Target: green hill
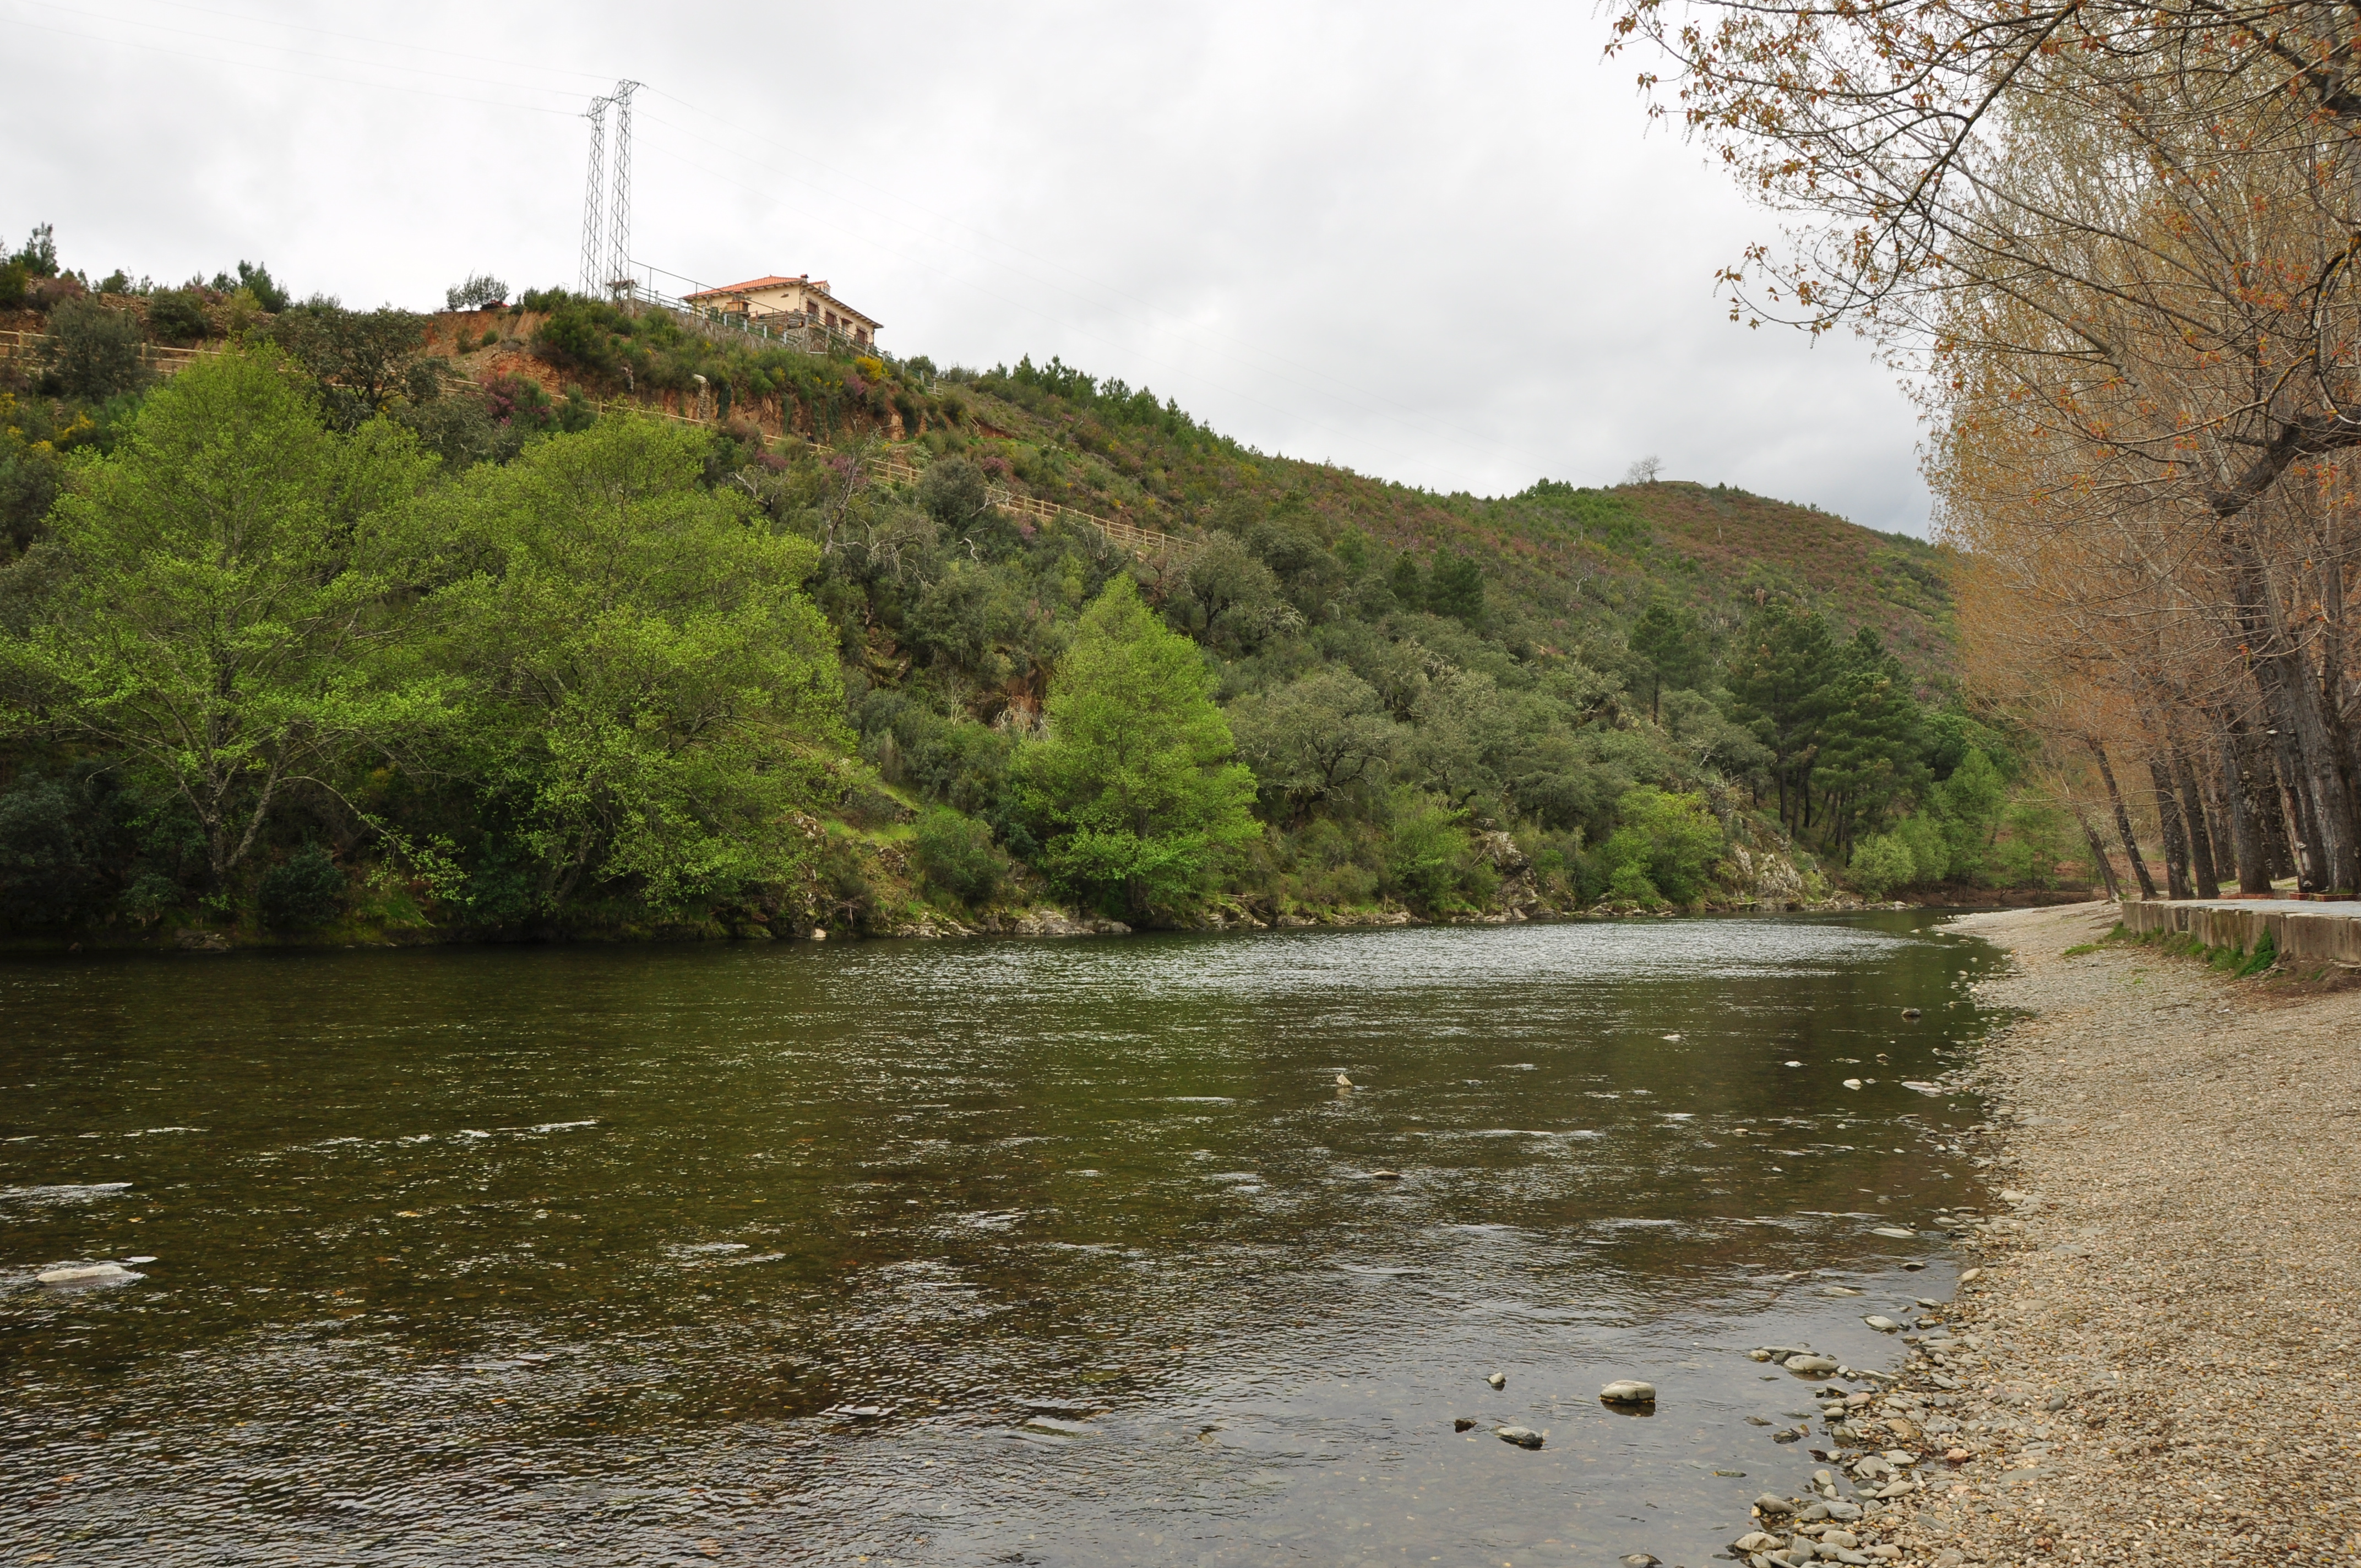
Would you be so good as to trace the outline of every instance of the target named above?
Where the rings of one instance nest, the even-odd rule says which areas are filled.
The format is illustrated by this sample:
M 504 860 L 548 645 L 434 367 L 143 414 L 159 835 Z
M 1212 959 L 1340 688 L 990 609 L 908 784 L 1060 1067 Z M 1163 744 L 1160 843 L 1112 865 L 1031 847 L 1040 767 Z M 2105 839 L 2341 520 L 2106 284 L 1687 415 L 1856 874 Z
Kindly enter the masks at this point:
M 101 477 L 127 463 L 158 375 L 216 352 L 281 356 L 331 440 L 368 464 L 409 462 L 377 432 L 402 428 L 430 467 L 407 508 L 436 542 L 374 614 L 402 653 L 409 730 L 354 741 L 268 807 L 232 866 L 168 847 L 169 779 L 71 724 L 53 639 L 49 689 L 13 661 L 12 792 L 0 793 L 0 920 L 160 931 L 209 912 L 261 931 L 299 864 L 329 929 L 439 932 L 1011 928 L 1047 903 L 1155 924 L 1517 917 L 1593 906 L 1793 899 L 1822 886 L 1814 864 L 1893 829 L 1878 883 L 2021 875 L 1988 847 L 2017 845 L 2037 880 L 2056 863 L 2053 825 L 2002 817 L 2010 751 L 1954 699 L 1949 598 L 1932 547 L 1726 488 L 1666 482 L 1591 490 L 1543 480 L 1512 498 L 1446 496 L 1245 448 L 1153 395 L 1050 363 L 975 371 L 873 357 L 549 292 L 501 309 L 425 316 L 314 302 L 263 312 L 249 291 L 203 287 L 87 297 L 60 281 L 17 320 L 0 487 L 18 558 L 0 579 L 0 628 L 65 628 L 76 554 L 47 546 L 77 448 Z M 542 603 L 588 592 L 527 498 L 625 459 L 675 475 L 629 502 L 625 541 L 715 587 L 693 592 L 620 580 L 639 638 L 685 647 L 706 591 L 730 598 L 793 559 L 835 667 L 801 666 L 801 630 L 735 647 L 746 693 L 798 693 L 785 773 L 741 728 L 726 744 L 677 711 L 722 666 L 651 665 L 637 707 L 605 717 L 592 782 L 569 707 L 533 707 L 550 657 L 591 658 L 562 614 L 524 647 L 507 611 L 470 637 L 448 630 L 464 605 L 494 606 L 538 551 Z M 1108 760 L 1160 724 L 1201 747 L 1198 762 Z M 1250 819 L 1224 806 L 1221 733 L 1234 736 Z M 731 527 L 779 541 L 724 571 Z M 318 894 L 331 861 L 347 875 L 345 896 Z M 1106 826 L 1117 795 L 1137 806 L 1130 826 Z

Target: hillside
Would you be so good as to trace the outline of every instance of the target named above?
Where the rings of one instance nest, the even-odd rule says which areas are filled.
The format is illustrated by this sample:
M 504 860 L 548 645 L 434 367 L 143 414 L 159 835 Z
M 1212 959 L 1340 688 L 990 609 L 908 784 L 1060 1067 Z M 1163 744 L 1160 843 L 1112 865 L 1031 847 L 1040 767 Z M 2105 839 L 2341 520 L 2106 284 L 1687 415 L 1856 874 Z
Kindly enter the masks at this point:
M 1511 498 L 1445 496 L 1245 448 L 1150 394 L 1050 363 L 979 371 L 881 358 L 545 291 L 511 307 L 423 316 L 204 288 L 89 296 L 59 279 L 12 342 L 0 501 L 21 557 L 0 576 L 0 641 L 26 629 L 8 670 L 17 739 L 1 748 L 0 923 L 161 932 L 221 911 L 246 935 L 312 929 L 488 936 L 574 931 L 1005 928 L 1042 923 L 1044 905 L 1158 925 L 1517 917 L 1581 909 L 1795 900 L 1865 864 L 1870 891 L 1916 881 L 2046 880 L 2062 855 L 2060 825 L 2008 795 L 2014 752 L 1958 703 L 1940 556 L 1927 546 L 1726 488 L 1664 482 L 1589 491 L 1545 480 Z M 228 772 L 194 794 L 171 756 L 95 716 L 125 689 L 97 587 L 74 578 L 92 544 L 51 552 L 52 500 L 93 483 L 167 495 L 166 448 L 126 441 L 156 409 L 277 365 L 301 378 L 273 440 L 324 441 L 402 502 L 384 518 L 410 560 L 368 614 L 384 733 L 357 719 L 275 796 Z M 559 523 L 588 474 L 633 471 L 622 510 L 578 526 L 622 532 L 586 557 Z M 601 588 L 576 574 L 614 572 L 618 550 L 651 564 Z M 216 827 L 159 829 L 183 808 Z M 325 557 L 292 587 L 336 580 Z M 548 605 L 604 604 L 589 621 Z M 277 709 L 239 700 L 224 721 Z M 116 526 L 85 507 L 75 528 Z

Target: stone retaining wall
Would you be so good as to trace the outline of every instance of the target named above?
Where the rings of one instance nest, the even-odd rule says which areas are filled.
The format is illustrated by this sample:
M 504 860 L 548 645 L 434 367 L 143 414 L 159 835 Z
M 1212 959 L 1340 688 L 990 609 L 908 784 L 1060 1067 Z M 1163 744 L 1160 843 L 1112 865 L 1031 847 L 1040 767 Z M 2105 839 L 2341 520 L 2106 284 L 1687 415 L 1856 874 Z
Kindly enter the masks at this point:
M 2361 905 L 2331 905 L 2319 911 L 2198 902 L 2125 900 L 2121 905 L 2123 925 L 2135 934 L 2160 931 L 2193 936 L 2208 948 L 2227 948 L 2251 951 L 2267 932 L 2281 956 L 2361 966 Z

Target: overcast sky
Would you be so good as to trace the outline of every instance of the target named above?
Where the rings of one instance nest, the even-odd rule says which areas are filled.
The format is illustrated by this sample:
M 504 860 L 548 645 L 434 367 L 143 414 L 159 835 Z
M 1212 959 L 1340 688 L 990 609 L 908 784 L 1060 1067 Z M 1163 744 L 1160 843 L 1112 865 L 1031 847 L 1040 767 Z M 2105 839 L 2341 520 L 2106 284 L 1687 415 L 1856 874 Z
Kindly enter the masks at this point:
M 590 98 L 622 76 L 638 80 L 631 248 L 638 260 L 709 283 L 807 270 L 884 326 L 885 347 L 972 367 L 1049 356 L 1156 390 L 1249 444 L 1444 490 L 1509 494 L 1543 477 L 1600 485 L 1653 454 L 1666 474 L 1820 505 L 1877 528 L 1926 532 L 1914 412 L 1862 345 L 1730 324 L 1713 274 L 1776 227 L 1675 135 L 1648 131 L 1630 61 L 1601 62 L 1606 21 L 1580 6 L 1357 4 L 1111 5 L 503 5 L 0 0 L 0 45 L 10 66 L 0 225 L 12 247 L 34 222 L 53 222 L 67 266 L 172 280 L 258 258 L 297 292 L 427 308 L 472 269 L 525 287 L 576 280 Z

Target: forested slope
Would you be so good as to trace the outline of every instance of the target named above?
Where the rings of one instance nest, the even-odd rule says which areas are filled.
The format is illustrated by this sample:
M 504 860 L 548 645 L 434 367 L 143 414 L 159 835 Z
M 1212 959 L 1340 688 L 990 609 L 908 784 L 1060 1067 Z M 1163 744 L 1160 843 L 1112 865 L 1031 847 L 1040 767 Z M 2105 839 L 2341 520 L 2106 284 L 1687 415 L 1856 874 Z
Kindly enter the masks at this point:
M 1150 925 L 1466 917 L 1808 896 L 1856 861 L 1872 888 L 1943 878 L 2044 880 L 2061 856 L 2056 822 L 2005 795 L 2015 757 L 1956 698 L 1941 562 L 1927 546 L 1739 491 L 1670 482 L 1592 491 L 1544 481 L 1510 499 L 1444 496 L 1244 448 L 1148 393 L 1029 360 L 983 372 L 797 349 L 550 291 L 510 306 L 425 316 L 263 297 L 268 273 L 164 290 L 47 273 L 19 254 L 26 351 L 9 363 L 0 497 L 14 556 L 0 577 L 0 662 L 9 728 L 0 777 L 0 919 L 18 934 L 513 934 L 1010 928 L 1048 905 Z M 171 498 L 223 490 L 228 453 L 306 452 L 296 480 L 204 513 Z M 173 637 L 269 586 L 313 619 L 241 624 L 193 665 Z M 1071 514 L 1049 519 L 994 502 L 1032 497 L 1170 536 L 1141 552 Z M 156 345 L 203 350 L 167 381 Z

